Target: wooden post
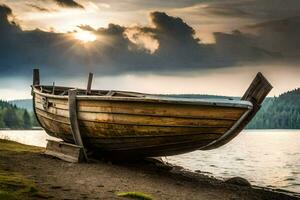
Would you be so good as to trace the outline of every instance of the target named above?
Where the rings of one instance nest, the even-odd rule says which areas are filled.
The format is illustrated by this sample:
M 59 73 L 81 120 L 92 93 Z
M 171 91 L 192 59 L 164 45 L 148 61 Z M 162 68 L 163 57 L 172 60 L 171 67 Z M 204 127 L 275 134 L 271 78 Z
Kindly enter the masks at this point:
M 33 69 L 33 86 L 40 85 L 40 82 L 39 69 Z
M 271 84 L 268 81 L 262 74 L 263 73 L 259 72 L 241 99 L 250 101 L 253 103 L 260 105 L 268 94 L 272 89 L 273 88 Z
M 52 94 L 55 94 L 55 82 L 53 82 Z
M 81 136 L 78 122 L 77 109 L 76 94 L 77 96 L 77 89 L 71 89 L 68 91 L 69 99 L 68 97 L 69 109 L 69 115 L 71 127 L 71 129 L 73 136 L 75 144 L 81 147 L 82 147 L 85 161 L 88 161 L 87 155 L 85 151 Z
M 93 76 L 93 73 L 89 73 L 88 81 L 86 93 L 87 95 L 91 93 L 91 88 Z

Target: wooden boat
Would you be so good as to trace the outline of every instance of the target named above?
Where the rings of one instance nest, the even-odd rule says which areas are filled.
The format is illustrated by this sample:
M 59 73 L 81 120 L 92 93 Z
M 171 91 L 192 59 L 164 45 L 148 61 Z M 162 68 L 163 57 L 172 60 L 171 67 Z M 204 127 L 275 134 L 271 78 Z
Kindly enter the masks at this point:
M 121 91 L 91 90 L 91 76 L 90 76 L 87 90 L 68 87 L 46 86 L 40 85 L 38 69 L 34 71 L 32 90 L 34 110 L 38 121 L 48 134 L 61 139 L 69 143 L 80 143 L 88 150 L 98 155 L 117 157 L 134 157 L 167 156 L 190 152 L 198 149 L 205 150 L 217 148 L 227 143 L 240 133 L 258 111 L 264 99 L 273 87 L 259 72 L 241 100 L 225 99 L 196 99 L 170 98 L 154 95 L 132 92 Z

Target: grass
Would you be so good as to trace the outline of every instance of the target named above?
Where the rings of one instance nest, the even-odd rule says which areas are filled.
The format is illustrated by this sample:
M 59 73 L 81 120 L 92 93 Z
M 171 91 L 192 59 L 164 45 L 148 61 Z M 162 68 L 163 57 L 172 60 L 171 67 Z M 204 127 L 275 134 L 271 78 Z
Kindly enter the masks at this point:
M 146 194 L 139 192 L 121 192 L 116 194 L 118 195 L 116 196 L 130 198 L 132 199 L 143 200 L 150 200 L 154 199 L 150 196 Z
M 25 145 L 15 142 L 7 140 L 0 139 L 0 151 L 5 151 L 20 152 L 42 152 L 43 150 L 43 148 L 31 146 Z
M 28 199 L 32 199 L 32 197 L 38 196 L 42 196 L 42 195 L 38 190 L 35 185 L 34 182 L 26 178 L 19 174 L 7 171 L 0 170 L 0 200 L 9 200 Z
M 0 168 L 0 200 L 21 200 L 34 199 L 34 197 L 43 197 L 44 195 L 38 191 L 34 182 L 18 173 L 12 172 L 8 170 L 4 170 Z M 0 154 L 5 153 L 18 152 L 16 153 L 28 152 L 32 152 L 37 153 L 43 151 L 43 148 L 31 146 L 24 145 L 19 143 L 3 139 L 0 139 Z

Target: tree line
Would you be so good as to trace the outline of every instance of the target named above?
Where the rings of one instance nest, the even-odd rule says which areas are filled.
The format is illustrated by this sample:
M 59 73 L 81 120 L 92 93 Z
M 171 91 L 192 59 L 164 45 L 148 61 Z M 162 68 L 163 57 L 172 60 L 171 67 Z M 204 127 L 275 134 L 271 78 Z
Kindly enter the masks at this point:
M 247 128 L 252 129 L 300 129 L 300 88 L 294 90 L 286 92 L 282 94 L 278 97 L 270 98 L 266 99 L 262 106 L 261 110 L 257 114 L 248 126 Z
M 33 127 L 39 126 L 33 113 L 30 113 L 25 109 L 18 108 L 17 106 L 5 101 L 0 100 L 0 129 L 8 128 L 13 129 L 29 129 Z

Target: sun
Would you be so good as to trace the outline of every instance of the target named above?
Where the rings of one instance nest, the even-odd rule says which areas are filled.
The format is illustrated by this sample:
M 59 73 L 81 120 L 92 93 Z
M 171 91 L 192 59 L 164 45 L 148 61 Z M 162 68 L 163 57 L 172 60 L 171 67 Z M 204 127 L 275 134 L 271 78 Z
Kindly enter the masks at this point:
M 79 40 L 85 43 L 88 42 L 92 42 L 96 40 L 97 39 L 96 35 L 88 31 L 82 31 L 74 33 L 74 35 L 75 39 Z

